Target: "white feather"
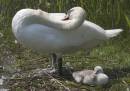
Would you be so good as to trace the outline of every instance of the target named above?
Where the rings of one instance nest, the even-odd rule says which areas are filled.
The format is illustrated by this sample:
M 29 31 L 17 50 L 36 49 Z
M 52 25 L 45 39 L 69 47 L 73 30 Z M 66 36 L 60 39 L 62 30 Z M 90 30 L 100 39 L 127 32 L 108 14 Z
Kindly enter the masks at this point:
M 104 29 L 97 25 L 89 21 L 85 20 L 84 19 L 85 15 L 85 11 L 81 8 L 77 7 L 71 9 L 69 14 L 71 19 L 67 20 L 62 20 L 64 19 L 66 15 L 63 13 L 48 13 L 41 10 L 27 9 L 23 9 L 17 12 L 12 21 L 12 26 L 13 32 L 17 40 L 26 46 L 27 46 L 33 49 L 41 52 L 45 54 L 46 53 L 57 53 L 61 54 L 66 53 L 75 52 L 83 48 L 84 49 L 89 50 L 94 47 L 98 45 L 101 42 L 111 37 L 113 37 L 120 33 L 122 31 L 120 30 L 115 30 L 105 31 Z
M 121 29 L 114 29 L 110 30 L 106 30 L 106 36 L 109 38 L 117 36 L 117 35 L 124 30 Z

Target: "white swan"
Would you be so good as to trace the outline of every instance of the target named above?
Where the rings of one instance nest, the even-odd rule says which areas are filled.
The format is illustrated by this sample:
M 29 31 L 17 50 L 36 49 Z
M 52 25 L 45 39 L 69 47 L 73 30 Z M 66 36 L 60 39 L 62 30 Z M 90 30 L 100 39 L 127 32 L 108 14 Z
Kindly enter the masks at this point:
M 108 82 L 109 78 L 106 74 L 103 73 L 103 70 L 101 66 L 97 66 L 93 69 L 95 70 L 85 70 L 81 71 L 73 72 L 73 74 L 72 74 L 74 79 L 75 79 L 76 82 L 90 85 L 104 85 Z
M 36 9 L 23 9 L 17 12 L 13 18 L 12 23 L 12 29 L 15 36 L 18 41 L 26 46 L 43 53 L 44 54 L 49 54 L 53 53 L 53 60 L 52 64 L 54 65 L 53 67 L 54 69 L 57 65 L 58 64 L 60 69 L 63 61 L 59 61 L 61 58 L 62 54 L 66 53 L 75 52 L 81 49 L 86 49 L 86 51 L 94 47 L 102 41 L 110 38 L 115 36 L 121 32 L 123 30 L 121 29 L 109 30 L 105 30 L 99 26 L 89 21 L 85 20 L 85 10 L 80 7 L 74 7 L 67 12 L 67 14 L 61 13 L 48 13 L 43 11 L 39 9 L 35 10 Z M 58 63 L 57 63 L 55 62 L 60 62 Z

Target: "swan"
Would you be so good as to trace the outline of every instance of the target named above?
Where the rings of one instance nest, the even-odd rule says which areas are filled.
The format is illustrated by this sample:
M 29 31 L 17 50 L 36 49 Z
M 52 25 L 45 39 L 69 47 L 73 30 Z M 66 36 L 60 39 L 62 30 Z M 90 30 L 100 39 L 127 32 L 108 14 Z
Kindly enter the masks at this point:
M 85 70 L 74 72 L 72 74 L 73 77 L 76 82 L 90 85 L 106 85 L 104 84 L 108 83 L 109 78 L 105 73 L 104 75 L 103 70 L 101 66 L 97 66 L 93 69 L 95 70 Z
M 73 8 L 67 11 L 67 14 L 63 13 L 48 13 L 39 9 L 30 9 L 28 8 L 19 10 L 14 16 L 12 20 L 12 28 L 14 35 L 19 43 L 20 43 L 26 46 L 44 54 L 48 54 L 51 55 L 52 61 L 52 66 L 51 68 L 54 72 L 55 70 L 59 71 L 60 75 L 62 72 L 62 55 L 68 53 L 72 53 L 77 51 L 81 49 L 86 49 L 84 50 L 88 51 L 97 45 L 101 42 L 110 38 L 118 35 L 122 30 L 122 29 L 105 30 L 99 26 L 89 21 L 85 20 L 86 13 L 84 9 L 80 7 L 73 7 Z

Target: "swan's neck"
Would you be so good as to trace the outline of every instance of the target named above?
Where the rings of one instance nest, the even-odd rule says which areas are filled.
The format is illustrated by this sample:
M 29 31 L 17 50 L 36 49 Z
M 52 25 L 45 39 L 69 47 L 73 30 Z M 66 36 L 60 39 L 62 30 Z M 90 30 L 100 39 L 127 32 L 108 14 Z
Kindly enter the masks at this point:
M 48 16 L 49 18 L 48 13 L 44 12 L 44 17 L 42 16 L 43 12 L 42 15 L 40 11 L 42 10 L 25 9 L 18 11 L 14 17 L 12 21 L 12 28 L 15 28 L 12 30 L 16 30 L 15 31 L 20 29 L 23 28 L 21 29 L 28 27 L 29 25 L 36 24 L 44 24 L 42 23 L 46 24 L 49 23 L 48 20 L 49 22 L 48 18 Z
M 12 29 L 16 31 L 20 28 L 24 28 L 30 25 L 35 24 L 40 24 L 50 27 L 60 30 L 72 30 L 76 29 L 84 22 L 85 16 L 85 11 L 80 8 L 81 9 L 77 8 L 74 10 L 72 10 L 74 11 L 70 13 L 69 18 L 71 19 L 65 20 L 58 20 L 51 18 L 50 19 L 49 13 L 45 12 L 41 10 L 28 9 L 24 9 L 17 12 L 17 13 L 14 17 L 12 23 L 12 27 L 15 29 Z M 79 15 L 76 15 L 77 14 Z
M 34 11 L 30 12 L 31 13 L 25 16 L 24 15 L 22 20 L 21 18 L 21 22 L 23 26 L 28 26 L 34 24 L 42 24 L 47 25 L 49 22 L 49 14 L 45 12 L 42 11 L 42 14 L 41 11 L 42 10 L 32 10 Z M 43 13 L 44 13 L 44 14 L 43 15 Z M 43 18 L 43 16 L 44 16 L 44 17 Z

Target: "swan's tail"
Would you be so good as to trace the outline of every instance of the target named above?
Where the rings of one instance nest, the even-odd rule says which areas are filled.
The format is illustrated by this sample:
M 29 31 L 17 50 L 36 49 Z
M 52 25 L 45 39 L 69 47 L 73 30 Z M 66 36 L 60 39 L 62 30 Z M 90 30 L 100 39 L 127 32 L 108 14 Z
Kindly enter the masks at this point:
M 105 33 L 106 31 L 106 36 L 108 39 L 116 36 L 121 32 L 124 30 L 121 29 L 114 29 L 110 30 L 106 30 Z

